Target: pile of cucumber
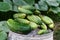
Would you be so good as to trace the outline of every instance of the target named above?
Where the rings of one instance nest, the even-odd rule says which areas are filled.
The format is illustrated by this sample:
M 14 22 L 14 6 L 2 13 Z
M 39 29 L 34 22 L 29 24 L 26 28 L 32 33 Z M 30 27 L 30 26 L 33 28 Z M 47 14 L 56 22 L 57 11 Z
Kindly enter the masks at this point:
M 41 15 L 40 11 L 36 9 L 32 6 L 27 5 L 25 6 L 20 7 L 22 6 L 20 6 L 18 7 L 19 13 L 17 13 L 13 15 L 14 19 L 9 19 L 8 18 L 7 23 L 11 31 L 16 32 L 22 34 L 27 34 L 36 29 L 39 29 L 37 33 L 39 35 L 46 33 L 48 29 L 52 29 L 53 31 L 54 26 L 54 22 L 53 21 L 50 17 L 43 15 Z

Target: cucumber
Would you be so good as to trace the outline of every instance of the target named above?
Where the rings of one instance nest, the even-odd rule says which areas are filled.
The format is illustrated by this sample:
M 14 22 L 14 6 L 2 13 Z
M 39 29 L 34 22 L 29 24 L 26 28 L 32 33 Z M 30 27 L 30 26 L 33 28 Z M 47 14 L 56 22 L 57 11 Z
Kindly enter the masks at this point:
M 34 14 L 38 15 L 42 13 L 38 10 L 35 10 Z
M 28 14 L 33 14 L 33 12 L 29 10 L 19 7 L 18 6 L 18 10 L 23 13 Z
M 45 23 L 48 24 L 52 24 L 53 22 L 53 20 L 47 16 L 40 15 L 41 20 Z
M 16 13 L 18 14 L 14 14 L 13 17 L 16 18 L 25 18 L 26 16 L 26 14 L 22 13 Z
M 17 18 L 16 20 L 15 18 L 16 21 L 20 23 L 29 24 L 31 22 L 26 19 Z
M 30 25 L 32 29 L 37 29 L 38 27 L 39 26 L 35 23 L 33 22 L 29 22 L 31 23 L 28 25 Z
M 49 24 L 48 27 L 52 29 L 55 27 L 54 24 L 53 22 L 53 24 Z
M 42 23 L 42 25 L 40 25 L 43 30 L 47 30 L 47 27 L 45 23 Z
M 39 17 L 35 15 L 29 15 L 31 16 L 27 16 L 27 19 L 38 24 L 42 24 L 42 22 L 40 18 L 41 17 Z
M 39 30 L 38 33 L 38 35 L 40 35 L 44 34 L 48 32 L 47 30 Z
M 32 29 L 29 25 L 25 24 L 21 24 L 12 19 L 9 19 L 7 22 L 8 25 L 11 31 L 24 34 L 27 34 L 32 31 Z

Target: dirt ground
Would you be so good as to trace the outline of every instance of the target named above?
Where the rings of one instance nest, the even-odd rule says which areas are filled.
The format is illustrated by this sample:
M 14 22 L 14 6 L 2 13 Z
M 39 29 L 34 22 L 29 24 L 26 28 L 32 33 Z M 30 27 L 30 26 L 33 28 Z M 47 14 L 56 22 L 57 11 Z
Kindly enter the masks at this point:
M 54 40 L 60 40 L 60 23 L 57 23 L 55 28 L 54 31 Z

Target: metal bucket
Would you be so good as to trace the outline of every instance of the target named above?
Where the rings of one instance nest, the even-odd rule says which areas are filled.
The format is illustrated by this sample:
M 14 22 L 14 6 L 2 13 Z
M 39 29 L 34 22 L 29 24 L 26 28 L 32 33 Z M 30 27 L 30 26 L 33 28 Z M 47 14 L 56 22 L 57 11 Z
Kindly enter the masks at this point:
M 51 32 L 47 34 L 39 35 L 33 36 L 35 37 L 24 35 L 18 34 L 10 31 L 8 36 L 8 40 L 53 40 L 53 32 Z

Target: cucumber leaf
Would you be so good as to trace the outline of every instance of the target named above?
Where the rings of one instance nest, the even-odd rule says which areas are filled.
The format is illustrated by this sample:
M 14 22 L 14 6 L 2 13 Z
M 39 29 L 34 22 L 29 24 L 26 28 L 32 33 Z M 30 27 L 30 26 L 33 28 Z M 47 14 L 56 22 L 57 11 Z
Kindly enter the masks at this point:
M 35 0 L 23 0 L 30 5 L 33 5 L 35 2 Z
M 6 22 L 7 21 L 3 21 L 1 22 L 0 23 L 0 31 L 9 32 L 10 31 Z
M 0 11 L 4 11 L 5 12 L 10 10 L 11 9 L 9 4 L 8 3 L 0 2 Z
M 39 1 L 38 4 L 39 2 L 39 6 L 40 10 L 45 11 L 49 10 L 48 9 L 48 5 L 44 2 L 46 1 Z
M 35 4 L 35 8 L 39 10 L 39 5 L 37 4 Z
M 59 4 L 60 4 L 60 0 L 56 0 Z
M 9 0 L 3 0 L 3 2 L 7 3 L 7 5 L 8 3 L 11 9 L 9 10 L 12 10 L 12 2 Z
M 19 6 L 26 5 L 33 5 L 35 3 L 34 0 L 13 0 L 13 2 L 14 4 Z
M 19 6 L 13 5 L 13 7 L 12 11 L 19 12 L 18 7 Z
M 6 32 L 2 31 L 0 33 L 0 40 L 6 40 L 7 39 L 7 35 Z
M 3 2 L 10 4 L 11 4 L 13 3 L 9 0 L 3 0 Z
M 60 12 L 60 7 L 51 7 L 50 10 L 51 11 L 54 13 L 56 13 L 56 14 Z
M 26 5 L 28 4 L 24 1 L 22 0 L 13 0 L 13 2 L 14 4 L 19 6 Z
M 56 0 L 46 0 L 47 4 L 50 6 L 54 6 L 55 7 L 59 6 L 59 2 L 58 4 Z
M 35 4 L 36 9 L 39 9 L 41 11 L 47 11 L 48 10 L 48 6 L 45 1 L 46 0 L 42 0 L 38 1 L 38 4 Z

